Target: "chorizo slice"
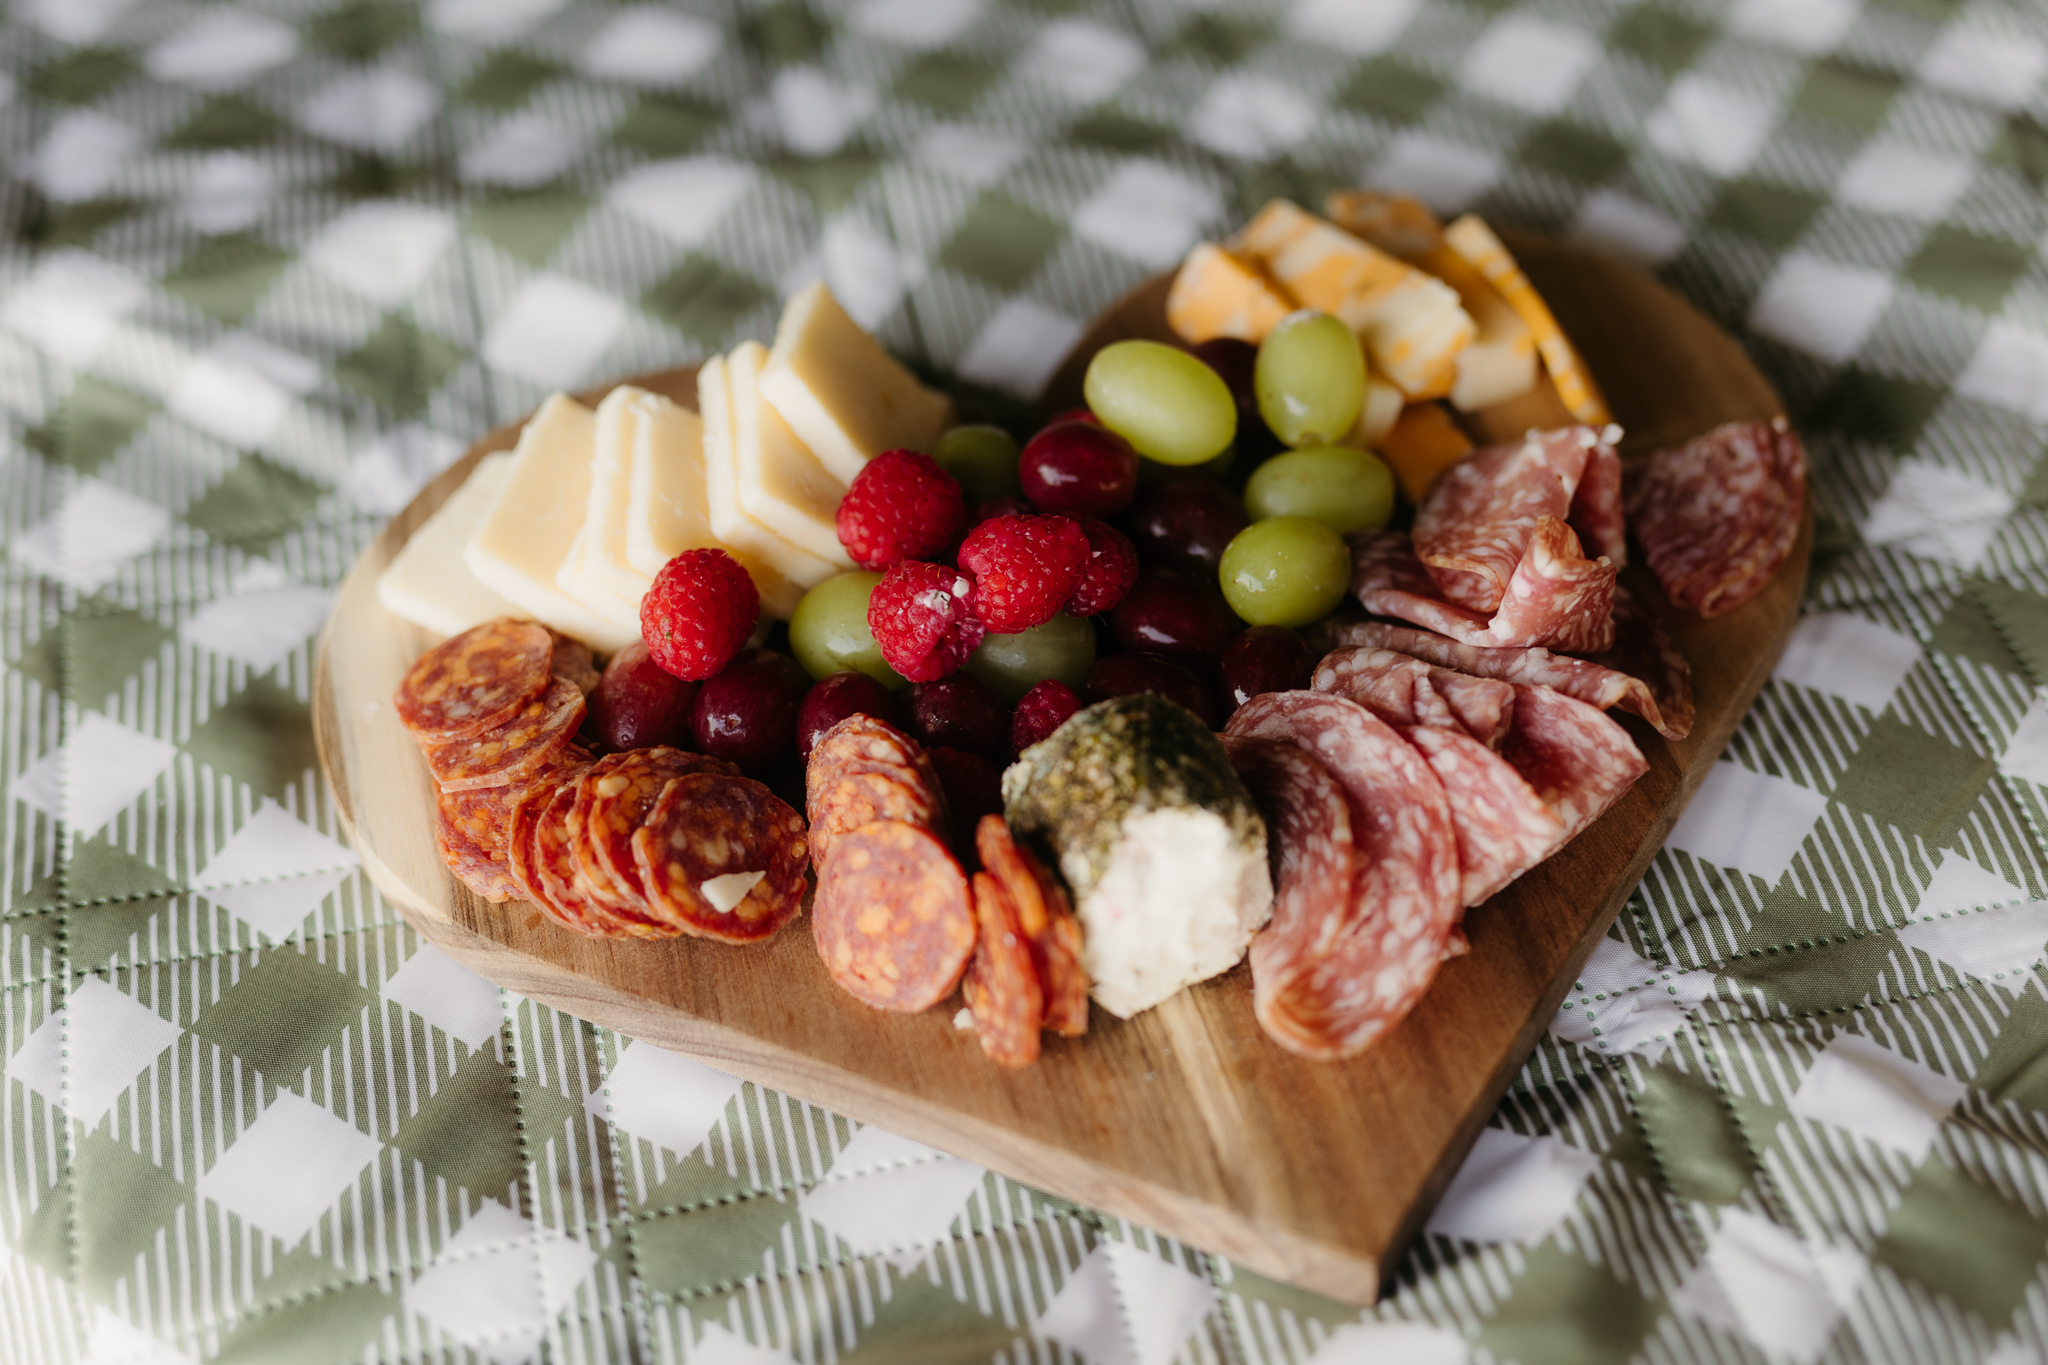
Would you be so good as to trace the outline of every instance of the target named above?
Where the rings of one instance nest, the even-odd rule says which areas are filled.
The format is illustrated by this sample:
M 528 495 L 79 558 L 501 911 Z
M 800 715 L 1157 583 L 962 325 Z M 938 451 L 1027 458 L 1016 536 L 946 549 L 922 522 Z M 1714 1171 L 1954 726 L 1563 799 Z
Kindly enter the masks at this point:
M 600 899 L 616 909 L 649 917 L 648 895 L 633 850 L 633 838 L 670 780 L 698 771 L 738 777 L 738 769 L 721 759 L 664 746 L 610 755 L 582 779 L 575 821 L 577 857 Z
M 496 789 L 492 790 L 481 802 L 471 793 L 440 793 L 437 800 L 434 835 L 437 849 L 452 874 L 475 894 L 495 904 L 515 898 L 520 891 L 503 850 L 504 815 L 485 808 L 497 802 Z
M 875 1008 L 899 1012 L 918 1012 L 946 998 L 957 986 L 975 945 L 976 928 L 967 879 L 943 840 L 924 825 L 884 819 L 841 834 L 822 867 L 812 909 L 814 935 L 829 973 L 842 988 Z
M 546 689 L 509 719 L 483 733 L 470 738 L 429 746 L 425 752 L 430 769 L 444 790 L 466 790 L 512 784 L 526 779 L 573 739 L 585 715 L 584 695 L 572 684 L 555 678 Z
M 422 744 L 446 743 L 479 735 L 508 720 L 548 688 L 555 641 L 547 629 L 533 622 L 499 617 L 453 637 L 423 654 L 404 675 L 393 698 L 400 720 Z
M 983 1052 L 1000 1065 L 1014 1068 L 1030 1065 L 1041 1053 L 1040 1033 L 1045 1024 L 1045 1000 L 1030 943 L 1017 908 L 1003 883 L 986 872 L 977 872 L 972 879 L 972 899 L 978 934 L 962 987 Z
M 803 818 L 761 783 L 739 776 L 697 770 L 667 780 L 629 842 L 651 914 L 674 930 L 730 943 L 749 943 L 770 937 L 800 911 L 809 863 Z
M 878 820 L 891 820 L 920 825 L 946 839 L 949 823 L 943 787 L 928 756 L 916 740 L 877 718 L 857 713 L 840 722 L 817 739 L 806 767 L 806 799 L 812 860 L 821 868 L 828 861 L 832 845 L 841 834 Z
M 1082 932 L 1064 888 L 1043 862 L 1015 840 L 1001 815 L 987 815 L 976 826 L 976 849 L 985 870 L 997 880 L 1015 909 L 1033 959 L 1043 993 L 1045 1026 L 1064 1036 L 1078 1036 L 1087 1032 L 1089 979 L 1082 961 Z

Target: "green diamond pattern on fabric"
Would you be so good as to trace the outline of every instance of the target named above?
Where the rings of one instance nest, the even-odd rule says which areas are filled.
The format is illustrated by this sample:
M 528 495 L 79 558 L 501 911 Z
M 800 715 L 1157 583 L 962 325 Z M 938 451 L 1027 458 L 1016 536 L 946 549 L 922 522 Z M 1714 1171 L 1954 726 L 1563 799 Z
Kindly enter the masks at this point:
M 0 155 L 0 480 L 8 480 L 0 718 L 0 1352 L 10 1364 L 816 1361 L 1328 1365 L 1343 1360 L 2023 1363 L 2048 1340 L 2048 969 L 2048 529 L 2047 17 L 2008 0 L 1406 4 L 1300 0 L 1111 7 L 1080 0 L 748 0 L 732 5 L 343 0 L 293 6 L 80 1 L 1 13 Z M 1807 440 L 1816 535 L 1805 617 L 1724 766 L 1794 828 L 1789 865 L 1761 856 L 1766 832 L 1661 854 L 1585 970 L 1603 1033 L 1546 1032 L 1492 1119 L 1494 1168 L 1460 1218 L 1389 1264 L 1380 1305 L 1344 1305 L 702 1067 L 635 1088 L 652 1047 L 496 988 L 420 938 L 349 856 L 310 733 L 318 605 L 429 467 L 538 399 L 763 339 L 786 292 L 822 275 L 916 369 L 1025 435 L 1034 410 L 1003 374 L 1171 262 L 1188 232 L 1174 179 L 1217 194 L 1216 236 L 1280 194 L 1307 205 L 1373 177 L 1512 230 L 1552 233 L 1640 261 L 1745 344 Z M 510 327 L 520 297 L 567 283 L 598 296 L 581 339 Z M 278 395 L 252 382 L 224 406 L 195 361 L 248 344 L 282 357 Z M 72 498 L 122 555 L 61 571 L 37 555 Z M 1142 238 L 1105 231 L 1109 203 L 1148 216 Z M 1776 1237 L 1769 1260 L 1730 1229 Z

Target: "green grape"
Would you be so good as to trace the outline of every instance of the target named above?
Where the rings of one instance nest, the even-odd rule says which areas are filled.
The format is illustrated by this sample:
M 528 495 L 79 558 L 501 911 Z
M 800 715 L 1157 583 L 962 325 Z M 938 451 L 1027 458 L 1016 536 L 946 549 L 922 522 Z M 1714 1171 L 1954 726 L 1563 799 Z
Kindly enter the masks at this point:
M 867 621 L 869 597 L 884 575 L 876 572 L 850 571 L 825 580 L 804 594 L 789 622 L 790 647 L 796 659 L 815 681 L 849 668 L 865 673 L 892 689 L 901 688 L 906 681 L 885 662 Z
M 1025 631 L 1012 634 L 989 634 L 963 665 L 963 669 L 987 682 L 1007 704 L 1014 705 L 1034 684 L 1052 677 L 1077 690 L 1096 656 L 1096 634 L 1090 621 L 1062 614 Z
M 1366 367 L 1358 339 L 1348 326 L 1333 316 L 1304 309 L 1283 319 L 1259 346 L 1254 373 L 1254 386 L 1260 413 L 1273 433 L 1288 446 L 1328 445 L 1344 438 L 1356 426 L 1365 396 Z
M 1220 586 L 1231 608 L 1249 624 L 1302 628 L 1324 617 L 1340 603 L 1348 588 L 1352 569 L 1350 553 L 1341 535 L 1323 522 L 1299 516 L 1281 516 L 1257 521 L 1234 537 L 1223 553 L 1219 566 Z
M 1002 428 L 991 425 L 963 425 L 950 428 L 939 439 L 930 453 L 935 462 L 960 481 L 969 510 L 979 503 L 1020 492 L 1017 461 L 1019 448 L 1014 438 Z
M 1394 508 L 1394 479 L 1387 465 L 1374 454 L 1347 447 L 1318 446 L 1283 453 L 1263 463 L 1250 477 L 1244 494 L 1247 511 L 1255 521 L 1278 516 L 1300 516 L 1320 521 L 1342 534 L 1386 525 Z
M 1084 381 L 1084 394 L 1089 408 L 1105 426 L 1127 439 L 1140 456 L 1169 465 L 1198 465 L 1219 456 L 1229 447 L 1236 433 L 1236 406 L 1228 388 L 1214 370 L 1189 353 L 1158 342 L 1128 339 L 1102 348 L 1090 362 Z

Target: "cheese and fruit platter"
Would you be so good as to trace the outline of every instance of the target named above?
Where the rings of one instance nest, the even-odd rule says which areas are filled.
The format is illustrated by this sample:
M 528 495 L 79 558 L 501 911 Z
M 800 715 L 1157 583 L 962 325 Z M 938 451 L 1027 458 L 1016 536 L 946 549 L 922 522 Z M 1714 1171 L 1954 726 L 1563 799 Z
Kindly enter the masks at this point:
M 424 936 L 508 989 L 938 1147 L 1339 1299 L 1369 1302 L 1771 670 L 1797 612 L 1811 537 L 1801 445 L 1737 344 L 1650 278 L 1581 249 L 1437 217 L 1405 195 L 1337 192 L 1318 214 L 1281 199 L 1106 311 L 1053 378 L 1035 431 L 964 422 L 815 283 L 789 300 L 772 342 L 542 405 L 522 423 L 488 435 L 390 524 L 346 580 L 320 646 L 314 717 L 325 772 L 369 874 Z

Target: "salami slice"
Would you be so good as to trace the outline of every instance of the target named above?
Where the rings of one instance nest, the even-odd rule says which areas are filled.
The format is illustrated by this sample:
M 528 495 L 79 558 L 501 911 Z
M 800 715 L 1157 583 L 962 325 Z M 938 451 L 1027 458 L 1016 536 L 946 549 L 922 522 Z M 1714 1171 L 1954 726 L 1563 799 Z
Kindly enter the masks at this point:
M 875 1008 L 899 1012 L 917 1012 L 941 1001 L 956 988 L 974 947 L 977 929 L 966 877 L 941 838 L 925 826 L 885 819 L 842 833 L 822 867 L 811 913 L 818 948 L 832 978 L 852 995 Z
M 559 912 L 563 923 L 593 937 L 652 939 L 675 936 L 675 929 L 642 914 L 620 913 L 601 900 L 575 856 L 572 814 L 575 809 L 578 783 L 558 785 L 536 825 L 534 859 L 543 890 Z
M 946 839 L 949 821 L 942 786 L 926 754 L 914 739 L 877 718 L 856 713 L 835 726 L 817 739 L 806 767 L 806 797 L 812 861 L 823 868 L 838 835 L 879 819 L 918 824 Z
M 1805 494 L 1805 459 L 1801 443 L 1782 416 L 1771 420 L 1725 424 L 1680 446 L 1657 452 L 1631 472 L 1627 518 L 1649 565 L 1673 603 L 1710 617 L 1735 609 L 1762 590 L 1791 551 L 1798 534 Z
M 1496 613 L 1511 596 L 1511 584 L 1540 526 L 1555 524 L 1548 537 L 1555 553 L 1589 464 L 1594 465 L 1593 485 L 1576 509 L 1590 517 L 1585 529 L 1598 554 L 1607 555 L 1617 570 L 1622 562 L 1624 538 L 1619 505 L 1620 466 L 1612 444 L 1619 430 L 1575 426 L 1548 432 L 1530 432 L 1524 439 L 1478 450 L 1440 475 L 1417 509 L 1413 532 L 1415 550 L 1446 600 L 1475 612 Z M 1574 533 L 1569 542 L 1575 553 L 1581 543 Z
M 1409 622 L 1467 644 L 1485 647 L 1551 646 L 1604 649 L 1612 631 L 1610 604 L 1617 573 L 1611 562 L 1584 560 L 1569 527 L 1549 518 L 1532 532 L 1527 551 L 1510 575 L 1510 588 L 1497 613 L 1490 617 L 1444 600 L 1406 535 L 1395 531 L 1364 531 L 1348 538 L 1353 556 L 1352 592 L 1368 612 Z
M 739 776 L 699 770 L 668 780 L 630 841 L 638 879 L 656 916 L 686 933 L 729 943 L 753 943 L 772 935 L 800 911 L 809 863 L 803 818 L 761 783 Z
M 581 780 L 578 811 L 573 818 L 578 827 L 576 852 L 586 876 L 605 903 L 646 914 L 652 896 L 643 881 L 634 850 L 635 832 L 641 828 L 670 780 L 693 773 L 738 777 L 738 769 L 721 759 L 664 746 L 611 754 Z
M 1460 872 L 1454 832 L 1444 788 L 1414 747 L 1360 704 L 1321 692 L 1279 692 L 1253 697 L 1231 718 L 1225 734 L 1290 742 L 1319 758 L 1348 795 L 1359 872 L 1346 922 L 1337 929 L 1329 952 L 1301 954 L 1262 977 L 1254 966 L 1255 1012 L 1272 1038 L 1304 1056 L 1327 1058 L 1353 1056 L 1408 1013 L 1431 981 L 1459 915 Z
M 1083 1035 L 1087 1030 L 1089 979 L 1083 964 L 1081 928 L 1066 893 L 1049 868 L 1013 838 L 1002 816 L 985 815 L 976 827 L 976 849 L 985 870 L 997 880 L 1014 908 L 1029 946 L 1044 998 L 1044 1025 L 1065 1036 Z
M 1331 626 L 1321 637 L 1326 648 L 1352 647 L 1396 650 L 1435 665 L 1478 677 L 1553 688 L 1603 710 L 1614 706 L 1638 714 L 1668 738 L 1678 740 L 1688 735 L 1695 714 L 1688 663 L 1651 615 L 1634 598 L 1617 588 L 1614 600 L 1615 643 L 1610 650 L 1583 659 L 1540 648 L 1490 648 L 1464 644 L 1440 634 L 1405 625 L 1354 621 Z
M 1245 783 L 1266 822 L 1275 895 L 1271 921 L 1254 937 L 1249 952 L 1255 984 L 1255 1013 L 1269 1033 L 1284 1042 L 1295 1036 L 1289 1016 L 1275 1011 L 1275 984 L 1300 977 L 1310 963 L 1328 958 L 1355 924 L 1363 907 L 1354 894 L 1358 870 L 1349 797 L 1328 768 L 1309 751 L 1286 741 L 1225 736 L 1223 743 L 1234 769 Z
M 511 784 L 523 780 L 537 770 L 573 738 L 587 710 L 583 695 L 573 684 L 554 678 L 541 695 L 525 705 L 516 715 L 478 736 L 428 747 L 425 752 L 430 769 L 444 789 L 456 791 Z
M 1460 872 L 1459 904 L 1470 907 L 1482 903 L 1559 848 L 1565 839 L 1563 822 L 1516 770 L 1495 751 L 1456 731 L 1415 727 L 1402 733 L 1418 749 L 1445 789 L 1456 839 Z
M 579 914 L 580 904 L 558 905 L 543 871 L 540 831 L 557 797 L 567 791 L 573 800 L 573 787 L 580 770 L 572 769 L 529 783 L 512 806 L 507 838 L 507 860 L 514 879 L 524 896 L 556 922 L 579 933 L 588 933 Z
M 1394 726 L 1423 726 L 1462 733 L 1488 748 L 1496 747 L 1511 723 L 1515 689 L 1506 682 L 1458 673 L 1392 649 L 1353 647 L 1333 650 L 1317 664 L 1312 677 L 1312 688 L 1351 698 Z
M 587 697 L 597 687 L 601 675 L 595 664 L 595 657 L 589 645 L 556 631 L 550 630 L 554 645 L 551 666 L 553 676 L 576 685 Z
M 1577 836 L 1648 770 L 1648 765 L 1626 731 L 1602 711 L 1552 689 L 1517 684 L 1515 723 L 1503 743 L 1500 755 L 1520 774 L 1564 827 L 1560 845 Z
M 548 688 L 554 641 L 547 629 L 530 621 L 499 618 L 468 630 L 427 651 L 406 673 L 393 698 L 399 718 L 422 744 L 440 744 L 476 736 L 507 721 Z
M 436 847 L 452 874 L 479 897 L 496 904 L 518 896 L 519 889 L 502 849 L 504 812 L 490 812 L 463 793 L 443 793 L 438 797 L 435 826 Z
M 1014 1068 L 1030 1065 L 1041 1053 L 1040 1031 L 1046 1025 L 1045 1001 L 1029 940 L 1016 907 L 1002 882 L 983 871 L 972 877 L 972 899 L 978 930 L 971 962 L 963 981 L 963 990 L 983 1052 L 1000 1065 Z

